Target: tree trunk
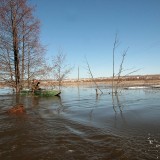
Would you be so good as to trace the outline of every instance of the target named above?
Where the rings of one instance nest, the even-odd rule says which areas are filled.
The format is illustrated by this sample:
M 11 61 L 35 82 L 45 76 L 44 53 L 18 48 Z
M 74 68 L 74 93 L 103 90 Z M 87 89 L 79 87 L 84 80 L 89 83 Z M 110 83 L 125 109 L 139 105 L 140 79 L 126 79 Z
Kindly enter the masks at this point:
M 24 63 L 24 51 L 25 53 L 24 49 L 25 45 L 24 46 L 25 41 L 24 43 L 25 40 L 23 35 L 22 44 L 23 42 L 22 46 L 23 44 L 22 49 L 22 61 L 21 74 L 21 84 L 24 85 L 24 72 L 25 68 Z
M 19 92 L 20 90 L 20 79 L 19 64 L 19 57 L 18 42 L 17 28 L 16 23 L 16 14 L 12 12 L 11 14 L 12 24 L 12 29 L 13 41 L 13 45 L 14 59 L 15 75 L 15 84 L 16 92 Z

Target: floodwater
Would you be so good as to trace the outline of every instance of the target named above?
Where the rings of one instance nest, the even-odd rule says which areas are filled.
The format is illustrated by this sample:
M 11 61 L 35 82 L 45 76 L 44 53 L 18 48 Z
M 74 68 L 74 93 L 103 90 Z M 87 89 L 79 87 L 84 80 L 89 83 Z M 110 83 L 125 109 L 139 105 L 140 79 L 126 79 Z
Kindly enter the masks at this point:
M 64 88 L 60 97 L 20 97 L 9 94 L 10 90 L 8 89 L 0 89 L 0 159 L 3 160 L 153 160 L 160 159 L 160 90 L 139 89 L 137 90 L 126 90 L 117 96 L 108 95 L 108 90 L 104 89 L 102 90 L 106 93 L 97 97 L 95 94 L 95 89 L 90 87 L 71 87 L 69 88 Z M 26 110 L 26 114 L 22 115 L 7 115 L 6 110 L 17 103 L 24 103 Z

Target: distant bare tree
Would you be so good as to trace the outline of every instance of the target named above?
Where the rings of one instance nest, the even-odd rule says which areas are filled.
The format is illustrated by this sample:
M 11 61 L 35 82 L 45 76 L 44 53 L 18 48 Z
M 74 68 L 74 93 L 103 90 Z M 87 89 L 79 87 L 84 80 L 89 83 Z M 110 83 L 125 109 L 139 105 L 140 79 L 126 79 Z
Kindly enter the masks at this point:
M 69 75 L 73 68 L 74 67 L 72 67 L 68 64 L 66 64 L 66 55 L 64 54 L 62 49 L 59 49 L 58 54 L 54 56 L 52 61 L 53 63 L 53 69 L 52 69 L 54 77 L 56 80 L 57 81 L 58 81 L 59 90 L 61 89 L 62 81 Z

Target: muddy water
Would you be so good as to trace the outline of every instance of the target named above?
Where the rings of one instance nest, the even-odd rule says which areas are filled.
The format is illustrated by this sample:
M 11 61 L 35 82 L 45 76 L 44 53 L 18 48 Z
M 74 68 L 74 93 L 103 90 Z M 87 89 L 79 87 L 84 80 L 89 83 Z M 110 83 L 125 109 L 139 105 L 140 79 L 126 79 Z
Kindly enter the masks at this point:
M 56 97 L 52 98 L 24 97 L 18 97 L 9 94 L 10 90 L 2 89 L 0 91 L 0 159 L 5 160 L 149 160 L 160 159 L 160 91 L 156 90 L 128 90 L 124 91 L 117 97 L 107 93 L 100 96 L 96 97 L 95 90 L 89 87 L 85 87 L 75 88 L 66 88 L 64 89 L 60 98 Z M 10 115 L 6 114 L 6 110 L 16 103 L 23 103 L 26 108 L 26 115 Z

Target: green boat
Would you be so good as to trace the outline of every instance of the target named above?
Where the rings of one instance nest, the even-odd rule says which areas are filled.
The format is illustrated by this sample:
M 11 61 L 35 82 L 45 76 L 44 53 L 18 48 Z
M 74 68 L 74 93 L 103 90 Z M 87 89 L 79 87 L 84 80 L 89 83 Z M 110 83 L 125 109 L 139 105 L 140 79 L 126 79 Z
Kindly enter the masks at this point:
M 35 90 L 33 93 L 31 90 L 27 89 L 23 90 L 21 90 L 20 94 L 23 95 L 31 95 L 40 96 L 44 97 L 42 96 L 47 97 L 58 96 L 62 93 L 60 91 L 56 90 L 47 90 L 43 89 L 39 90 Z

